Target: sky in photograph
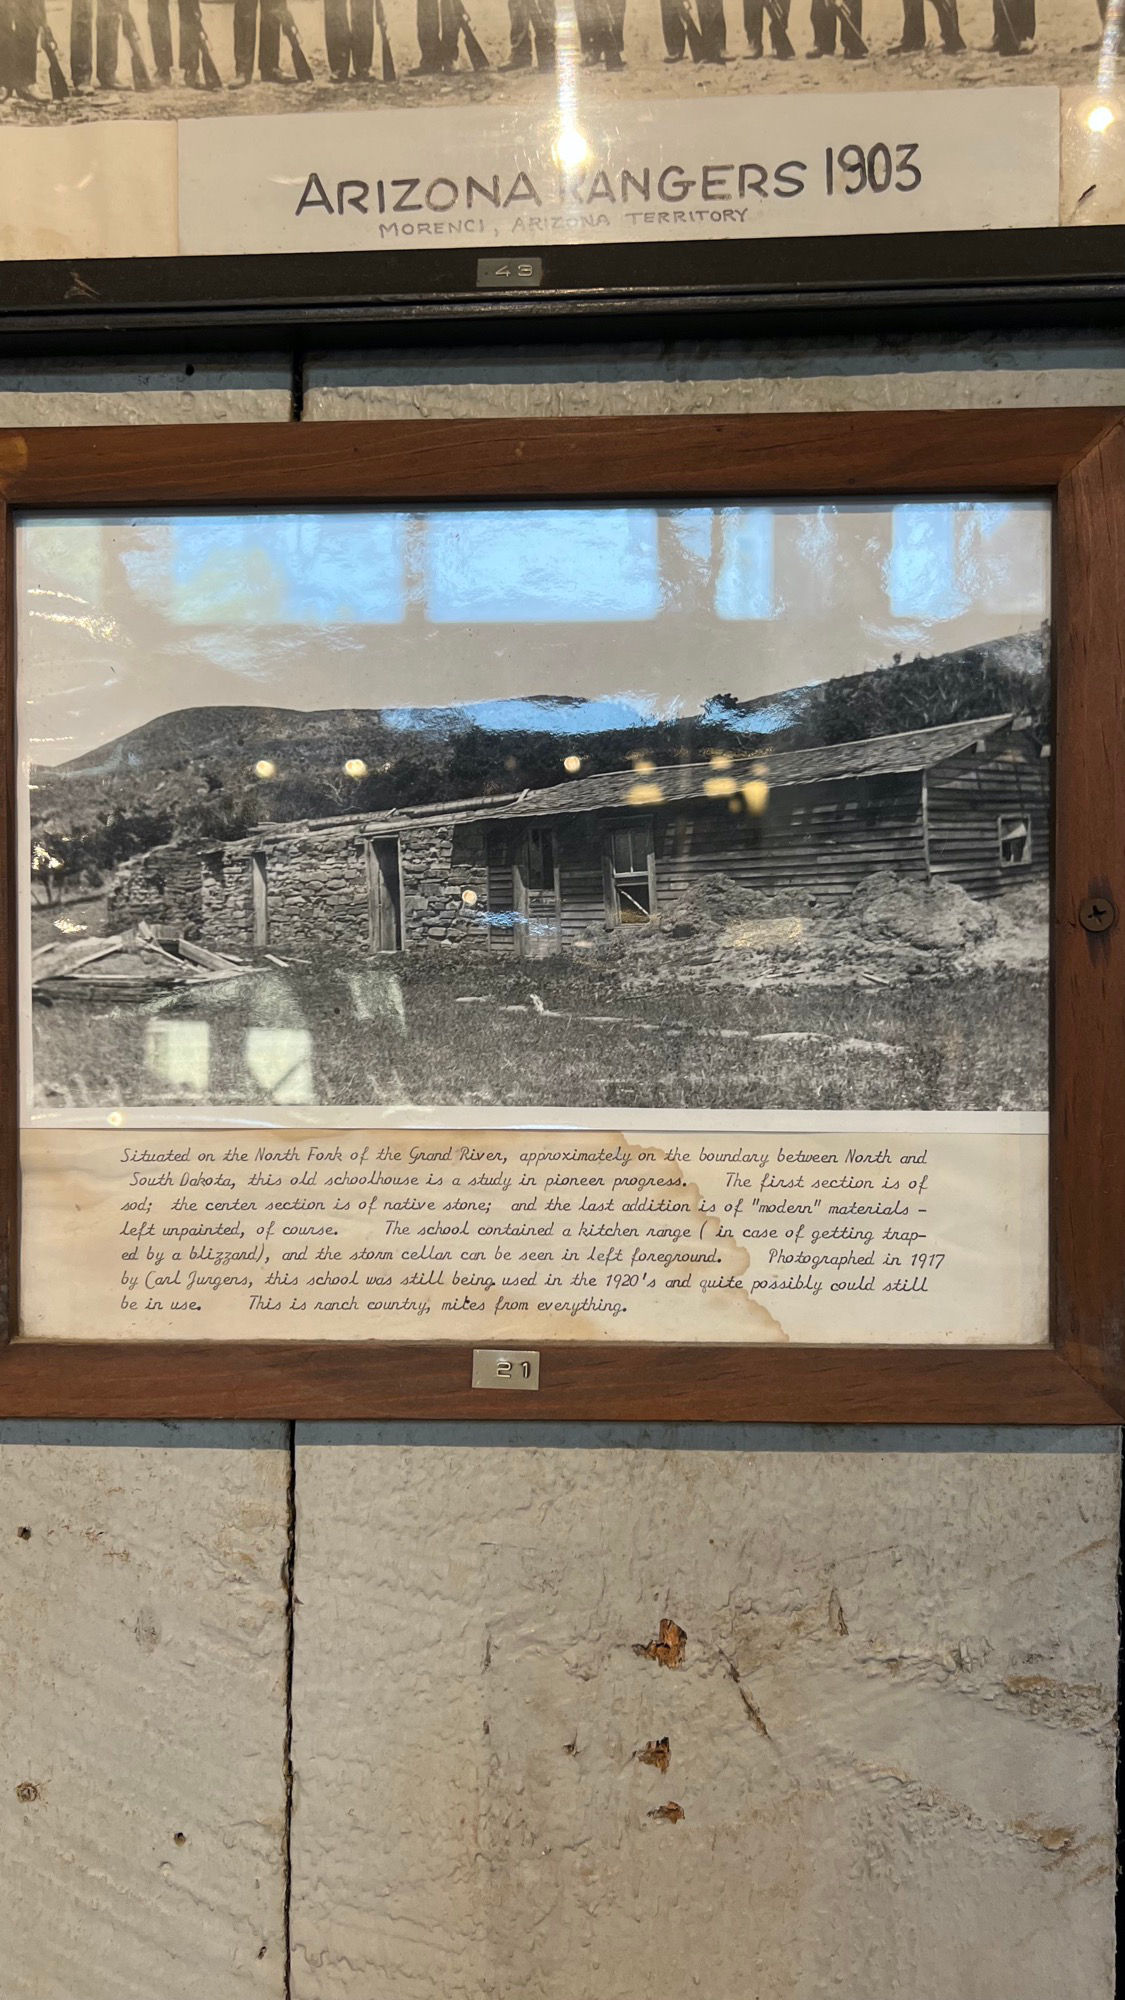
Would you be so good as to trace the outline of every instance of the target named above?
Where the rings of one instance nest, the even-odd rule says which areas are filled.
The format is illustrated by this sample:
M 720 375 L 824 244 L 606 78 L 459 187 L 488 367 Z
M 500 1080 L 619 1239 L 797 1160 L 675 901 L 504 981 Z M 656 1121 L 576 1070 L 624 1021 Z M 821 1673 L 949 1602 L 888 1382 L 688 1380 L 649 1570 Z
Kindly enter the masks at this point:
M 919 503 L 803 507 L 464 507 L 409 514 L 392 510 L 33 517 L 19 523 L 17 604 L 22 753 L 33 763 L 58 764 L 167 712 L 197 705 L 401 709 L 469 704 L 481 721 L 545 724 L 556 702 L 568 733 L 693 711 L 718 691 L 749 698 L 1036 628 L 1048 614 L 1050 511 L 1044 503 Z

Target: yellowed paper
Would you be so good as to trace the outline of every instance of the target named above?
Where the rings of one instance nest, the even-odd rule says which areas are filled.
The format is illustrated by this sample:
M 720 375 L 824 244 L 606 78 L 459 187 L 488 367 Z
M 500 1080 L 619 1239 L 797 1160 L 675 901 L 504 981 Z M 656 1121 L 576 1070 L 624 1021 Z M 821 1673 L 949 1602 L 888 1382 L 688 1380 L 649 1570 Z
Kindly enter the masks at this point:
M 26 1130 L 23 1134 L 22 1333 L 39 1338 L 497 1339 L 532 1346 L 560 1339 L 746 1342 L 1037 1344 L 1046 1340 L 1046 1136 L 1038 1133 L 672 1133 L 361 1130 L 235 1132 Z
M 178 251 L 176 126 L 169 121 L 131 122 L 118 124 L 71 124 L 51 130 L 19 126 L 0 129 L 0 188 L 4 189 L 0 221 L 0 260 L 173 256 Z M 83 293 L 80 303 L 96 303 L 94 296 Z
M 1061 152 L 1061 221 L 1067 225 L 1120 224 L 1125 218 L 1125 95 L 1119 87 L 1098 88 L 1096 82 L 1092 87 L 1072 86 L 1062 91 Z

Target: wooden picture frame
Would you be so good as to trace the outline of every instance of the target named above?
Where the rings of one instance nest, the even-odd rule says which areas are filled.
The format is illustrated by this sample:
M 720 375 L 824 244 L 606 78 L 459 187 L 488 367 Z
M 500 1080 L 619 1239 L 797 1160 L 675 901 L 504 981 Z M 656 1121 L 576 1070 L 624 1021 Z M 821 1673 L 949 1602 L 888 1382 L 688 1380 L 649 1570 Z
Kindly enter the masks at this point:
M 3 701 L 0 820 L 3 856 L 0 928 L 6 970 L 0 997 L 4 1082 L 0 1170 L 9 1336 L 0 1353 L 0 1415 L 29 1418 L 492 1419 L 1082 1424 L 1116 1422 L 1125 1412 L 1125 947 L 1116 912 L 1124 896 L 1125 792 L 1119 774 L 1125 689 L 1125 412 L 1062 410 L 835 416 L 450 422 L 11 432 L 0 436 L 0 577 Z M 39 509 L 608 497 L 659 500 L 929 495 L 1048 496 L 1055 508 L 1053 608 L 1056 721 L 1052 942 L 1053 1016 L 1050 1152 L 1051 1344 L 1038 1349 L 546 1343 L 535 1395 L 471 1388 L 471 1342 L 62 1342 L 19 1338 L 19 1159 L 16 1087 L 15 637 L 12 542 L 16 515 Z

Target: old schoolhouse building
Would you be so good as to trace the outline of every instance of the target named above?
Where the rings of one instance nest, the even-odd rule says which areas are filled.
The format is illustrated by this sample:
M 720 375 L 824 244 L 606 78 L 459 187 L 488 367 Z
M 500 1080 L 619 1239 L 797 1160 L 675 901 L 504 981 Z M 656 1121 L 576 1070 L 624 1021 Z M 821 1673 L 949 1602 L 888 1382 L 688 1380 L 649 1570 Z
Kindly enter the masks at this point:
M 540 957 L 616 925 L 651 922 L 699 878 L 719 874 L 765 892 L 844 896 L 878 868 L 919 880 L 952 880 L 979 897 L 994 897 L 1047 869 L 1049 766 L 1041 747 L 1017 717 L 1002 715 L 852 742 L 600 774 L 537 790 L 382 812 L 267 825 L 202 855 L 192 913 L 204 942 L 227 947 L 304 947 L 396 953 L 437 945 Z

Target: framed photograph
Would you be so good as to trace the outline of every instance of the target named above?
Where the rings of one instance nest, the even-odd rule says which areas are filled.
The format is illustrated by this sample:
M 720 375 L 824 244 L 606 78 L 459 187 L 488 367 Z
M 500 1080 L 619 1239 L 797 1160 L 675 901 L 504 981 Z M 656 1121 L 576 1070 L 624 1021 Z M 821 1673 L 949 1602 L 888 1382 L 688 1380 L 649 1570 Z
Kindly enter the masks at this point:
M 1117 414 L 1037 413 L 34 432 L 0 437 L 7 606 L 4 1208 L 12 1305 L 0 1366 L 0 1411 L 17 1415 L 474 1416 L 1093 1422 L 1122 1412 L 1125 970 L 1117 918 L 1124 817 L 1117 758 L 1125 623 L 1125 427 Z
M 265 328 L 319 347 L 383 327 L 519 326 L 523 332 L 609 315 L 634 326 L 692 313 L 701 325 L 799 309 L 807 317 L 966 314 L 996 319 L 1118 310 L 1125 290 L 1125 93 L 1121 91 L 1122 0 L 991 0 L 600 0 L 473 0 L 293 0 L 30 0 L 8 0 L 0 21 L 0 343 L 178 339 Z

